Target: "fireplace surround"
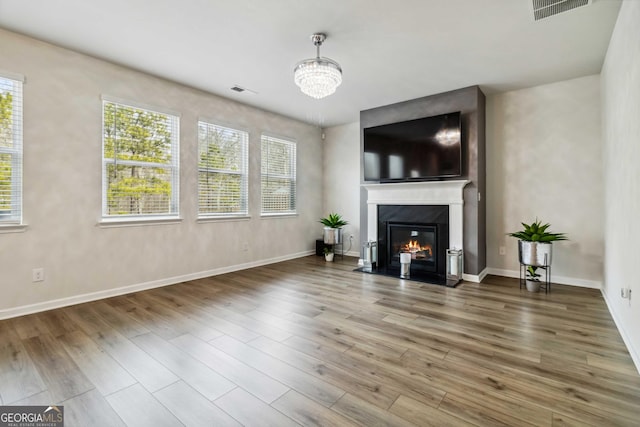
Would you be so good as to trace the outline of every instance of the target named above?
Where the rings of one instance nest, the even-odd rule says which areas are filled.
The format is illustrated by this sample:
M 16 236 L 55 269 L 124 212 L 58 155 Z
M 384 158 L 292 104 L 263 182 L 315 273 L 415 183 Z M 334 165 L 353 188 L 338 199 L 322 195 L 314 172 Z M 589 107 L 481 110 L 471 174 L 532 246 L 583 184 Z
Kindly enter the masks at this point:
M 416 263 L 419 267 L 415 272 L 412 258 L 411 278 L 440 284 L 446 284 L 446 249 L 451 248 L 463 249 L 463 189 L 470 182 L 465 180 L 445 180 L 439 181 L 377 184 L 368 184 L 362 185 L 367 191 L 367 241 L 378 241 L 378 272 L 385 274 L 395 275 L 396 269 L 393 259 L 387 259 L 393 250 L 389 245 L 387 228 L 389 223 L 409 226 L 408 233 L 421 230 L 414 227 L 434 227 L 437 235 L 436 249 L 435 271 L 429 271 L 422 262 Z

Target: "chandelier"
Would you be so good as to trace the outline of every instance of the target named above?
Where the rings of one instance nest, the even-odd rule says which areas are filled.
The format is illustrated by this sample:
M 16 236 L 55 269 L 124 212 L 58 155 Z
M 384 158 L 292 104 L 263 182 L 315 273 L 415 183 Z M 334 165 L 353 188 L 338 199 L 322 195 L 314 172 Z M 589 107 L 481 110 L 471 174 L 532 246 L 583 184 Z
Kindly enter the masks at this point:
M 316 33 L 311 36 L 312 41 L 317 49 L 317 53 L 316 58 L 312 58 L 301 61 L 294 67 L 294 80 L 297 86 L 299 86 L 302 92 L 311 97 L 318 99 L 323 98 L 334 93 L 336 89 L 342 82 L 342 70 L 338 63 L 328 58 L 320 57 L 320 46 L 326 38 L 326 34 L 320 33 Z

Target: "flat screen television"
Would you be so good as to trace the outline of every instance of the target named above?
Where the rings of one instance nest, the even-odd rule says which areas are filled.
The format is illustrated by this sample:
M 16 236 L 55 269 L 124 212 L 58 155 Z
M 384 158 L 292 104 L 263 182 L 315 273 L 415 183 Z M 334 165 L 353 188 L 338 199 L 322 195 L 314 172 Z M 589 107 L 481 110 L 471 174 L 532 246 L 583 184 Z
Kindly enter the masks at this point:
M 446 114 L 367 128 L 364 129 L 364 180 L 384 182 L 403 181 L 420 181 L 462 176 L 461 116 L 460 111 Z

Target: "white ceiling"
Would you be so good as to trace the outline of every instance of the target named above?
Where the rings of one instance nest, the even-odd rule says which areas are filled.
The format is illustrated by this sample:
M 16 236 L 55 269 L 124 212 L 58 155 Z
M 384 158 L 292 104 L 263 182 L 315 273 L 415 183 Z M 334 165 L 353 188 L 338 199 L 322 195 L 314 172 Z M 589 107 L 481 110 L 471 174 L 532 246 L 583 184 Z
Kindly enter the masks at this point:
M 600 72 L 621 0 L 594 0 L 592 4 L 536 22 L 532 18 L 530 0 L 134 0 L 0 0 L 0 27 L 24 34 L 210 92 L 324 127 L 357 121 L 362 110 L 478 84 L 487 94 L 568 79 Z M 301 93 L 293 81 L 293 68 L 298 61 L 316 55 L 309 37 L 313 32 L 325 32 L 328 36 L 320 54 L 335 60 L 343 67 L 343 83 L 334 95 L 321 100 L 312 99 Z M 236 84 L 258 93 L 235 93 L 229 89 Z

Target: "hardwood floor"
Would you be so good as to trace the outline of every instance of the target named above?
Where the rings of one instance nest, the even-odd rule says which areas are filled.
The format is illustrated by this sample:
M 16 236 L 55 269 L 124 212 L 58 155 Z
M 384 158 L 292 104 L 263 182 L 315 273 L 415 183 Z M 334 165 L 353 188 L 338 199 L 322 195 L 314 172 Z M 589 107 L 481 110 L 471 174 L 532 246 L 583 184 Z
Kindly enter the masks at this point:
M 0 321 L 0 405 L 64 404 L 66 426 L 231 426 L 240 425 L 409 426 L 517 426 L 640 425 L 640 378 L 618 333 L 599 291 L 554 284 L 551 294 L 532 294 L 518 288 L 517 280 L 490 276 L 483 284 L 464 283 L 454 289 L 351 271 L 356 261 L 350 258 L 327 264 L 322 257 L 309 257 L 32 315 Z

